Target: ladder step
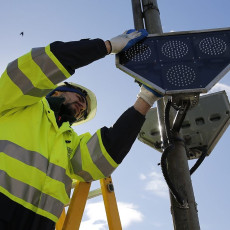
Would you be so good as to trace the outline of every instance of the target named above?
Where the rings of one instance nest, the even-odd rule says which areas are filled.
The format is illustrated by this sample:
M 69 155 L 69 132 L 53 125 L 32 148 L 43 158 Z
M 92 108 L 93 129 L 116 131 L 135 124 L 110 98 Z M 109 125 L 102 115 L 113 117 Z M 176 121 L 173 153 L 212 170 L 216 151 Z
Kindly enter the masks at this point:
M 88 196 L 88 200 L 89 199 L 96 197 L 103 194 L 102 193 L 102 192 L 100 188 L 93 190 L 89 192 Z

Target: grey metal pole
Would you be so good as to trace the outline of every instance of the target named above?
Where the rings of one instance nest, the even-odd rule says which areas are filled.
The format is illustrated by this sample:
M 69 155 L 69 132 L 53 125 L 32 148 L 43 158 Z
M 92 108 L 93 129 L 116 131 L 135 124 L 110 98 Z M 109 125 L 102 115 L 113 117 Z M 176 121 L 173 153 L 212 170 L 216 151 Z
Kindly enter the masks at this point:
M 186 198 L 187 203 L 188 201 L 188 208 L 182 208 L 175 199 L 170 192 L 171 207 L 171 211 L 175 230 L 200 230 L 196 204 L 192 186 L 191 178 L 190 176 L 185 147 L 182 141 L 179 141 L 181 135 L 177 134 L 178 140 L 174 142 L 175 147 L 173 151 L 168 155 L 167 162 L 169 175 L 171 180 L 175 186 L 178 192 L 182 193 Z M 157 0 L 142 0 L 143 15 L 140 12 L 140 8 L 141 9 L 139 0 L 132 0 L 134 19 L 135 28 L 137 29 L 143 28 L 141 22 L 143 16 L 146 30 L 150 33 L 156 33 L 160 34 L 163 33 L 160 18 L 160 12 L 157 4 Z M 166 133 L 164 127 L 164 109 L 165 107 L 163 98 L 157 102 L 157 104 L 159 123 L 161 126 L 161 137 L 165 148 L 166 146 L 166 140 L 167 142 Z
M 180 136 L 178 133 L 178 139 L 175 143 L 175 147 L 173 151 L 169 154 L 167 159 L 169 176 L 177 191 L 185 197 L 189 207 L 181 207 L 172 195 L 170 192 L 171 208 L 171 212 L 173 220 L 175 230 L 200 230 L 198 215 L 197 214 L 197 204 L 196 204 L 191 180 L 186 152 L 184 142 L 180 140 Z M 176 137 L 177 135 L 173 136 Z
M 160 17 L 160 13 L 157 2 L 156 0 L 142 0 L 142 4 L 143 10 L 144 20 L 147 31 L 152 34 L 161 33 L 163 32 L 162 29 Z
M 134 26 L 136 30 L 139 30 L 144 28 L 144 24 L 143 20 L 142 9 L 140 0 L 131 0 L 132 2 L 133 18 L 134 22 Z

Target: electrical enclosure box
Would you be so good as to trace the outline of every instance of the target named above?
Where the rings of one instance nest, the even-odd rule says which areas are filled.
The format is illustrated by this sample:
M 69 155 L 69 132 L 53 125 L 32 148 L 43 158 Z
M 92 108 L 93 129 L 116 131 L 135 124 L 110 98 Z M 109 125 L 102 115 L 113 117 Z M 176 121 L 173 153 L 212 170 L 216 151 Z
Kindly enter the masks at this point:
M 170 95 L 181 93 L 206 93 L 230 70 L 230 28 L 224 28 L 222 29 L 196 31 L 176 32 L 161 34 L 162 35 L 151 34 L 140 42 L 136 44 L 126 51 L 116 55 L 116 66 L 123 71 L 133 77 L 138 81 L 163 94 Z
M 188 159 L 193 159 L 198 158 L 202 154 L 201 150 L 205 145 L 208 151 L 207 154 L 209 155 L 229 125 L 230 123 L 230 105 L 225 91 L 221 91 L 219 92 L 205 95 L 200 97 L 199 104 L 188 111 L 182 125 L 180 132 L 185 142 L 186 148 L 188 149 L 187 153 Z M 151 108 L 147 114 L 145 123 L 143 125 L 138 137 L 139 140 L 160 152 L 163 152 L 159 126 L 157 114 L 157 108 Z

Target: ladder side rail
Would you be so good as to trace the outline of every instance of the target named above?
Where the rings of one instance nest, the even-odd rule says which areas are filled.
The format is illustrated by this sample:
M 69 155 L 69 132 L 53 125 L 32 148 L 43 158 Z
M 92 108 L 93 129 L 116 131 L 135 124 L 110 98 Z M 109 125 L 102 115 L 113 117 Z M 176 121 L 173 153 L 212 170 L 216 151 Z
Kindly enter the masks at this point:
M 114 188 L 111 177 L 108 177 L 100 180 L 102 194 L 104 202 L 107 218 L 108 223 L 109 227 L 109 230 L 122 230 L 122 227 L 118 210 L 118 208 L 115 195 Z

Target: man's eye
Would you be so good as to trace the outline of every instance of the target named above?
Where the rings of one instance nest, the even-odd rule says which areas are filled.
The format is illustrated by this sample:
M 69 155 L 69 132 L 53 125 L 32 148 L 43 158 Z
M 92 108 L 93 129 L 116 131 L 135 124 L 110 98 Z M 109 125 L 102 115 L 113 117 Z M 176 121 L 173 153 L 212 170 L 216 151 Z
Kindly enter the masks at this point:
M 76 98 L 79 100 L 81 100 L 81 98 L 77 93 Z

